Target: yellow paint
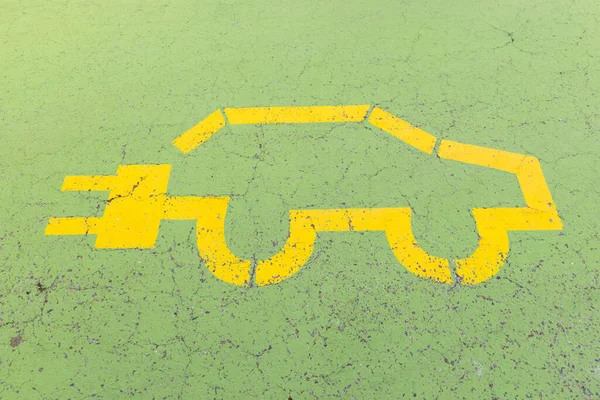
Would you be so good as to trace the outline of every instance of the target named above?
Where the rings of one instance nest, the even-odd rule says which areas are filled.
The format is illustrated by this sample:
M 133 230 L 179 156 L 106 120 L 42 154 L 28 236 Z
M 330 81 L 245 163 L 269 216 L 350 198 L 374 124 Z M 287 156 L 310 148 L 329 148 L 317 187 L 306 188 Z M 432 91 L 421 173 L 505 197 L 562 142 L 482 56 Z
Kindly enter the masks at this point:
M 119 165 L 116 176 L 70 176 L 65 179 L 62 190 L 102 190 L 109 191 L 108 201 L 102 218 L 51 218 L 46 229 L 46 235 L 74 235 L 93 234 L 97 235 L 95 246 L 99 248 L 151 248 L 155 245 L 161 220 L 197 220 L 197 242 L 199 253 L 209 270 L 221 280 L 238 285 L 249 285 L 251 261 L 238 258 L 227 248 L 224 226 L 229 197 L 175 197 L 166 195 L 170 169 L 170 165 Z M 447 260 L 429 256 L 418 246 L 412 234 L 409 208 L 380 209 L 290 210 L 290 236 L 280 252 L 269 259 L 257 263 L 256 282 L 260 286 L 279 282 L 298 272 L 311 256 L 318 231 L 384 231 L 394 254 L 407 269 L 419 276 L 447 283 L 452 282 Z
M 357 209 L 299 210 L 290 210 L 290 236 L 280 252 L 269 259 L 258 263 L 256 271 L 256 282 L 260 286 L 281 282 L 297 272 L 305 265 L 312 253 L 317 232 L 363 231 L 382 231 L 386 233 L 390 245 L 397 259 L 411 272 L 421 277 L 427 278 L 446 283 L 451 283 L 451 274 L 447 260 L 427 255 L 417 244 L 412 233 L 410 208 L 387 208 L 383 209 L 367 208 Z
M 329 123 L 360 122 L 364 121 L 371 105 L 348 105 L 346 106 L 293 106 L 269 107 L 225 108 L 224 112 L 229 124 L 279 124 L 302 123 Z M 432 135 L 389 113 L 378 107 L 374 107 L 368 119 L 369 123 L 400 139 L 406 143 L 428 154 L 432 153 L 437 139 Z M 221 111 L 217 110 L 182 135 L 173 140 L 173 144 L 185 154 L 202 144 L 221 128 L 225 126 L 226 122 Z
M 225 238 L 225 220 L 229 197 L 188 197 L 168 197 L 164 206 L 165 214 L 164 219 L 183 220 L 197 219 L 196 231 L 198 251 L 206 266 L 217 278 L 236 285 L 247 286 L 250 282 L 250 272 L 251 262 L 237 257 L 231 252 L 227 246 Z
M 108 191 L 113 184 L 113 177 L 109 176 L 69 176 L 65 178 L 61 191 L 87 191 L 91 190 L 96 191 Z
M 475 284 L 485 281 L 497 273 L 507 257 L 509 249 L 508 230 L 562 230 L 562 222 L 557 212 L 538 160 L 534 157 L 455 142 L 447 140 L 442 140 L 438 154 L 440 158 L 458 161 L 490 168 L 496 169 L 515 174 L 522 190 L 527 207 L 513 208 L 476 208 L 472 210 L 477 226 L 480 238 L 478 247 L 474 253 L 466 259 L 456 260 L 457 268 L 457 274 L 462 277 L 465 284 Z
M 89 217 L 85 218 L 50 218 L 47 226 L 45 232 L 46 235 L 76 235 L 97 234 L 97 228 L 99 220 L 98 218 Z
M 349 106 L 314 106 L 260 107 L 238 108 L 225 108 L 224 112 L 230 124 L 272 124 L 295 123 L 320 123 L 343 122 L 360 122 L 364 120 L 370 107 L 369 105 L 351 105 Z
M 372 111 L 368 119 L 368 122 L 386 132 L 391 134 L 408 144 L 428 154 L 432 153 L 437 139 L 432 135 L 389 113 L 379 107 L 375 107 Z
M 229 197 L 166 196 L 171 165 L 125 165 L 119 167 L 115 176 L 66 176 L 62 191 L 109 191 L 104 215 L 100 218 L 51 218 L 45 232 L 49 235 L 97 235 L 95 245 L 99 248 L 149 248 L 155 245 L 161 220 L 197 220 L 197 242 L 199 254 L 210 271 L 221 280 L 238 285 L 249 285 L 252 262 L 238 258 L 227 248 L 224 226 Z M 438 154 L 440 158 L 496 169 L 515 174 L 522 190 L 527 207 L 503 208 L 476 208 L 472 210 L 480 237 L 478 248 L 470 257 L 456 261 L 458 275 L 464 284 L 481 283 L 496 274 L 508 255 L 509 247 L 508 230 L 555 230 L 563 227 L 543 175 L 539 161 L 534 157 L 454 142 L 442 139 Z M 280 252 L 268 259 L 256 262 L 256 283 L 260 286 L 281 282 L 299 271 L 307 262 L 312 254 L 318 232 L 363 231 L 385 232 L 390 247 L 402 265 L 417 276 L 445 283 L 452 283 L 448 260 L 431 256 L 419 247 L 412 233 L 410 208 L 290 210 L 290 235 Z M 369 109 L 368 105 L 354 106 L 271 107 L 229 108 L 223 110 L 230 124 L 266 124 L 334 122 L 359 122 L 364 120 Z M 368 118 L 368 122 L 426 153 L 431 154 L 436 143 L 435 137 L 376 107 Z M 222 112 L 218 110 L 172 142 L 185 154 L 202 143 L 226 124 Z
M 176 147 L 184 153 L 188 153 L 195 148 L 201 145 L 220 129 L 225 126 L 225 120 L 220 110 L 217 110 L 211 114 L 193 127 L 177 138 L 172 142 Z
M 200 255 L 205 261 L 207 266 L 219 279 L 239 285 L 247 285 L 249 281 L 250 262 L 235 257 L 228 249 L 225 242 L 224 223 L 229 197 L 179 197 L 167 196 L 166 193 L 171 165 L 126 165 L 119 167 L 115 176 L 70 176 L 65 179 L 62 190 L 102 190 L 109 191 L 108 201 L 103 216 L 99 218 L 51 218 L 45 232 L 46 235 L 72 235 L 97 234 L 95 247 L 116 249 L 135 248 L 151 248 L 155 245 L 161 220 L 197 220 L 197 242 Z
M 132 166 L 119 166 L 116 176 L 86 176 L 66 177 L 62 190 L 94 190 L 109 191 L 107 206 L 103 217 L 93 220 L 93 226 L 88 227 L 88 223 L 79 218 L 63 218 L 51 221 L 45 234 L 80 234 L 87 232 L 97 235 L 95 246 L 99 248 L 150 248 L 154 246 L 156 237 L 153 233 L 154 229 L 158 230 L 163 211 L 157 206 L 163 202 L 170 172 L 170 165 L 136 165 Z

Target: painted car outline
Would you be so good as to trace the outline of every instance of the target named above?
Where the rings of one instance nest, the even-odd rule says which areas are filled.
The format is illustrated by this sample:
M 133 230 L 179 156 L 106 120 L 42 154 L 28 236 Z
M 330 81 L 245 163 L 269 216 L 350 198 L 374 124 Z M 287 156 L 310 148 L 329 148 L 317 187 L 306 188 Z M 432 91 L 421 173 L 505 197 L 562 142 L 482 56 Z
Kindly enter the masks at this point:
M 46 229 L 46 235 L 97 234 L 96 248 L 152 248 L 156 242 L 160 221 L 167 219 L 197 219 L 196 228 L 198 251 L 208 269 L 219 279 L 238 285 L 250 285 L 252 261 L 239 258 L 230 251 L 225 241 L 225 218 L 230 197 L 195 196 L 175 197 L 166 195 L 171 165 L 120 165 L 115 176 L 67 176 L 61 190 L 102 190 L 110 191 L 105 212 L 102 218 L 51 218 Z M 456 273 L 461 284 L 478 284 L 494 276 L 505 262 L 509 252 L 508 231 L 527 230 L 561 230 L 562 223 L 545 180 L 539 160 L 535 157 L 445 140 L 440 141 L 436 156 L 441 158 L 509 172 L 516 175 L 527 207 L 475 208 L 471 210 L 476 223 L 479 236 L 478 246 L 471 256 L 456 260 Z M 448 260 L 427 254 L 417 243 L 412 232 L 411 207 L 395 208 L 358 208 L 311 210 L 289 210 L 290 224 L 289 236 L 279 253 L 256 263 L 254 276 L 257 286 L 279 283 L 297 273 L 306 263 L 312 254 L 318 232 L 333 231 L 384 231 L 391 249 L 401 264 L 415 275 L 444 283 L 452 283 L 452 276 Z M 367 122 L 427 154 L 433 154 L 438 140 L 432 135 L 376 106 L 364 105 L 345 106 L 308 106 L 225 108 L 214 112 L 172 142 L 182 153 L 188 153 L 206 141 L 227 124 L 236 125 Z

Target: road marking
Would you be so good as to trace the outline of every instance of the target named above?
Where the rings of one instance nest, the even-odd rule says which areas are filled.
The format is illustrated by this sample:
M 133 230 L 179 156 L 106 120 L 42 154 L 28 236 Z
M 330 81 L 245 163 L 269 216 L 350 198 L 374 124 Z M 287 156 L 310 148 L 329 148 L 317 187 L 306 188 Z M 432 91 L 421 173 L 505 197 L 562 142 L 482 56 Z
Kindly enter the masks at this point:
M 414 147 L 429 154 L 433 151 L 437 139 L 432 135 L 393 115 L 378 107 L 374 108 L 368 117 L 370 105 L 349 105 L 347 106 L 301 106 L 267 107 L 226 108 L 223 111 L 227 118 L 228 123 L 232 125 L 257 124 L 326 123 L 361 122 L 366 121 Z M 172 142 L 183 153 L 187 153 L 201 145 L 213 135 L 227 123 L 218 109 Z
M 109 191 L 108 201 L 102 218 L 51 218 L 46 229 L 45 235 L 76 235 L 97 234 L 95 247 L 119 249 L 130 248 L 151 248 L 155 246 L 161 220 L 197 220 L 197 242 L 200 255 L 212 273 L 220 279 L 238 285 L 248 285 L 251 262 L 237 257 L 228 249 L 225 239 L 224 224 L 229 197 L 201 197 L 197 196 L 175 197 L 166 195 L 170 169 L 170 165 L 121 165 L 114 176 L 68 176 L 62 190 L 94 190 Z M 403 265 L 416 275 L 447 283 L 452 282 L 447 260 L 429 256 L 417 245 L 412 232 L 410 220 L 411 208 L 307 210 L 290 210 L 290 236 L 280 252 L 271 258 L 257 263 L 256 281 L 259 286 L 280 282 L 297 272 L 311 256 L 317 233 L 328 231 L 382 231 L 386 233 L 390 246 Z
M 450 141 L 442 140 L 438 153 L 440 158 L 462 162 L 504 171 L 516 175 L 528 207 L 516 208 L 476 208 L 472 210 L 480 237 L 478 248 L 469 258 L 456 260 L 457 268 L 457 274 L 463 278 L 466 283 L 475 284 L 485 281 L 497 273 L 506 259 L 509 249 L 508 230 L 562 230 L 562 223 L 555 206 L 545 180 L 539 161 L 534 157 Z
M 436 137 L 410 124 L 378 107 L 375 107 L 372 111 L 368 119 L 368 122 L 382 130 L 400 139 L 410 145 L 428 154 L 433 152 L 436 142 Z
M 232 108 L 225 108 L 224 111 L 228 121 L 231 124 L 278 124 L 301 123 L 320 123 L 363 122 L 371 105 L 351 105 L 349 106 L 316 106 L 266 107 Z
M 312 254 L 316 237 L 318 232 L 379 231 L 385 232 L 390 246 L 396 257 L 406 269 L 418 276 L 435 280 L 439 282 L 452 283 L 448 260 L 431 256 L 418 246 L 412 232 L 410 208 L 359 208 L 353 209 L 305 210 L 290 210 L 290 236 L 280 252 L 269 259 L 258 263 L 256 273 L 256 282 L 260 286 L 281 282 L 297 272 L 304 266 Z
M 178 219 L 196 220 L 198 250 L 208 269 L 219 279 L 237 285 L 249 285 L 252 262 L 237 257 L 227 248 L 224 224 L 230 197 L 170 196 L 166 194 L 171 165 L 120 165 L 115 176 L 67 176 L 61 190 L 90 190 L 109 191 L 108 201 L 102 218 L 51 218 L 45 232 L 49 235 L 73 235 L 96 234 L 96 248 L 150 248 L 155 246 L 161 220 Z M 516 175 L 528 207 L 502 208 L 476 208 L 472 210 L 480 237 L 478 247 L 470 257 L 456 260 L 457 274 L 464 285 L 481 283 L 496 274 L 504 263 L 509 251 L 508 230 L 560 230 L 562 224 L 544 177 L 539 161 L 534 157 L 450 141 L 442 139 L 438 153 L 440 158 L 504 171 Z M 318 232 L 363 231 L 379 231 L 385 234 L 395 256 L 406 269 L 417 276 L 445 283 L 453 282 L 448 260 L 430 255 L 419 247 L 412 232 L 410 207 L 380 208 L 289 210 L 290 235 L 280 252 L 268 259 L 256 262 L 256 284 L 262 286 L 281 282 L 298 272 L 311 257 Z M 265 124 L 333 122 L 368 122 L 423 152 L 432 154 L 437 138 L 377 107 L 367 116 L 370 105 L 351 106 L 276 107 L 226 108 L 224 112 L 230 124 Z M 172 142 L 185 153 L 202 144 L 227 123 L 219 109 Z
M 90 190 L 109 191 L 108 201 L 102 218 L 51 218 L 45 232 L 46 235 L 75 235 L 96 234 L 95 247 L 107 249 L 148 248 L 154 247 L 157 239 L 161 220 L 197 220 L 197 237 L 199 253 L 202 258 L 209 261 L 207 267 L 220 279 L 238 285 L 248 285 L 249 279 L 250 261 L 241 260 L 230 252 L 225 242 L 224 221 L 229 197 L 199 197 L 195 196 L 177 197 L 166 195 L 171 165 L 120 165 L 115 176 L 67 176 L 61 190 L 73 190 L 86 191 Z
M 98 234 L 98 230 L 97 228 L 99 224 L 100 218 L 92 217 L 85 217 L 81 218 L 75 217 L 67 217 L 65 218 L 50 218 L 47 226 L 45 232 L 46 235 L 77 235 Z
M 177 138 L 172 142 L 178 149 L 185 153 L 187 153 L 202 144 L 221 128 L 225 126 L 225 120 L 220 110 L 216 110 L 206 118 Z

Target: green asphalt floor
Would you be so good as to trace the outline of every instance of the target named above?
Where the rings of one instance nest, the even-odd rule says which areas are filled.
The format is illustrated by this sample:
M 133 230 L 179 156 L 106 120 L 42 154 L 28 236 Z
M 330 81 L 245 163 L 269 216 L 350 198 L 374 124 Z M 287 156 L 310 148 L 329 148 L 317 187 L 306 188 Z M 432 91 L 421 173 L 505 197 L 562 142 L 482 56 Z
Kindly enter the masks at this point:
M 194 1 L 0 0 L 0 399 L 138 398 L 143 399 L 600 399 L 600 267 L 598 198 L 600 138 L 600 4 L 594 0 L 494 1 Z M 191 220 L 161 220 L 156 242 L 147 248 L 102 248 L 87 224 L 80 235 L 45 235 L 52 217 L 103 217 L 108 207 L 122 200 L 110 191 L 61 191 L 66 176 L 116 175 L 119 166 L 169 164 L 168 196 L 230 197 L 226 216 L 219 214 L 227 249 L 249 265 L 247 286 L 235 285 L 219 276 L 223 263 L 212 269 L 210 257 L 199 251 L 196 236 L 206 228 Z M 439 151 L 448 140 L 537 158 L 563 228 L 553 230 L 531 223 L 532 229 L 509 231 L 510 252 L 501 254 L 500 270 L 478 284 L 467 284 L 458 267 L 480 247 L 481 227 L 476 225 L 473 208 L 526 207 L 530 204 L 514 173 L 444 159 Z M 318 232 L 311 256 L 294 275 L 270 285 L 258 286 L 259 263 L 283 250 L 291 229 L 290 211 L 410 208 L 416 248 L 450 263 L 452 282 L 444 283 L 414 274 L 396 255 L 383 232 L 364 230 L 350 217 L 348 227 Z M 237 124 L 229 113 L 221 130 L 186 155 L 171 142 L 215 111 L 231 108 L 364 105 L 380 108 L 438 138 L 431 156 L 368 123 Z M 154 229 L 143 221 L 123 233 L 124 241 Z M 123 197 L 138 198 L 137 187 L 155 182 L 141 179 Z M 135 203 L 122 218 L 143 208 Z M 546 186 L 538 180 L 531 187 L 542 192 Z M 208 252 L 218 243 L 207 239 Z

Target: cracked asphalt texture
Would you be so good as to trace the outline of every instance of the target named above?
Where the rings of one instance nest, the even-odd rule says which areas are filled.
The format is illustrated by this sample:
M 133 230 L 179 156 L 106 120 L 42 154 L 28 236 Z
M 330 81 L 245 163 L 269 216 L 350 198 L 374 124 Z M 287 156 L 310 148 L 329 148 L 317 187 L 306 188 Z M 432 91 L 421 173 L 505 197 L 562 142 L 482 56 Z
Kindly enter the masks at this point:
M 0 399 L 127 398 L 316 399 L 458 399 L 600 399 L 598 162 L 600 119 L 600 6 L 594 0 L 558 1 L 308 1 L 204 2 L 181 1 L 2 1 L 0 18 Z M 275 286 L 242 288 L 215 279 L 199 260 L 192 221 L 162 222 L 156 248 L 143 250 L 95 250 L 93 236 L 43 236 L 50 216 L 102 216 L 105 192 L 60 192 L 66 175 L 114 174 L 119 164 L 172 163 L 169 195 L 230 195 L 232 199 L 226 222 L 228 246 L 240 257 L 262 259 L 279 251 L 288 234 L 287 210 L 302 208 L 369 207 L 413 207 L 416 240 L 429 253 L 448 258 L 469 256 L 478 244 L 470 208 L 525 205 L 516 181 L 510 174 L 446 161 L 418 152 L 384 132 L 358 124 L 267 126 L 228 126 L 191 154 L 182 155 L 170 141 L 221 106 L 377 104 L 440 138 L 537 156 L 564 223 L 563 231 L 513 232 L 508 260 L 496 277 L 476 286 L 446 285 L 418 278 L 398 264 L 382 233 L 321 233 L 311 260 L 297 275 Z

